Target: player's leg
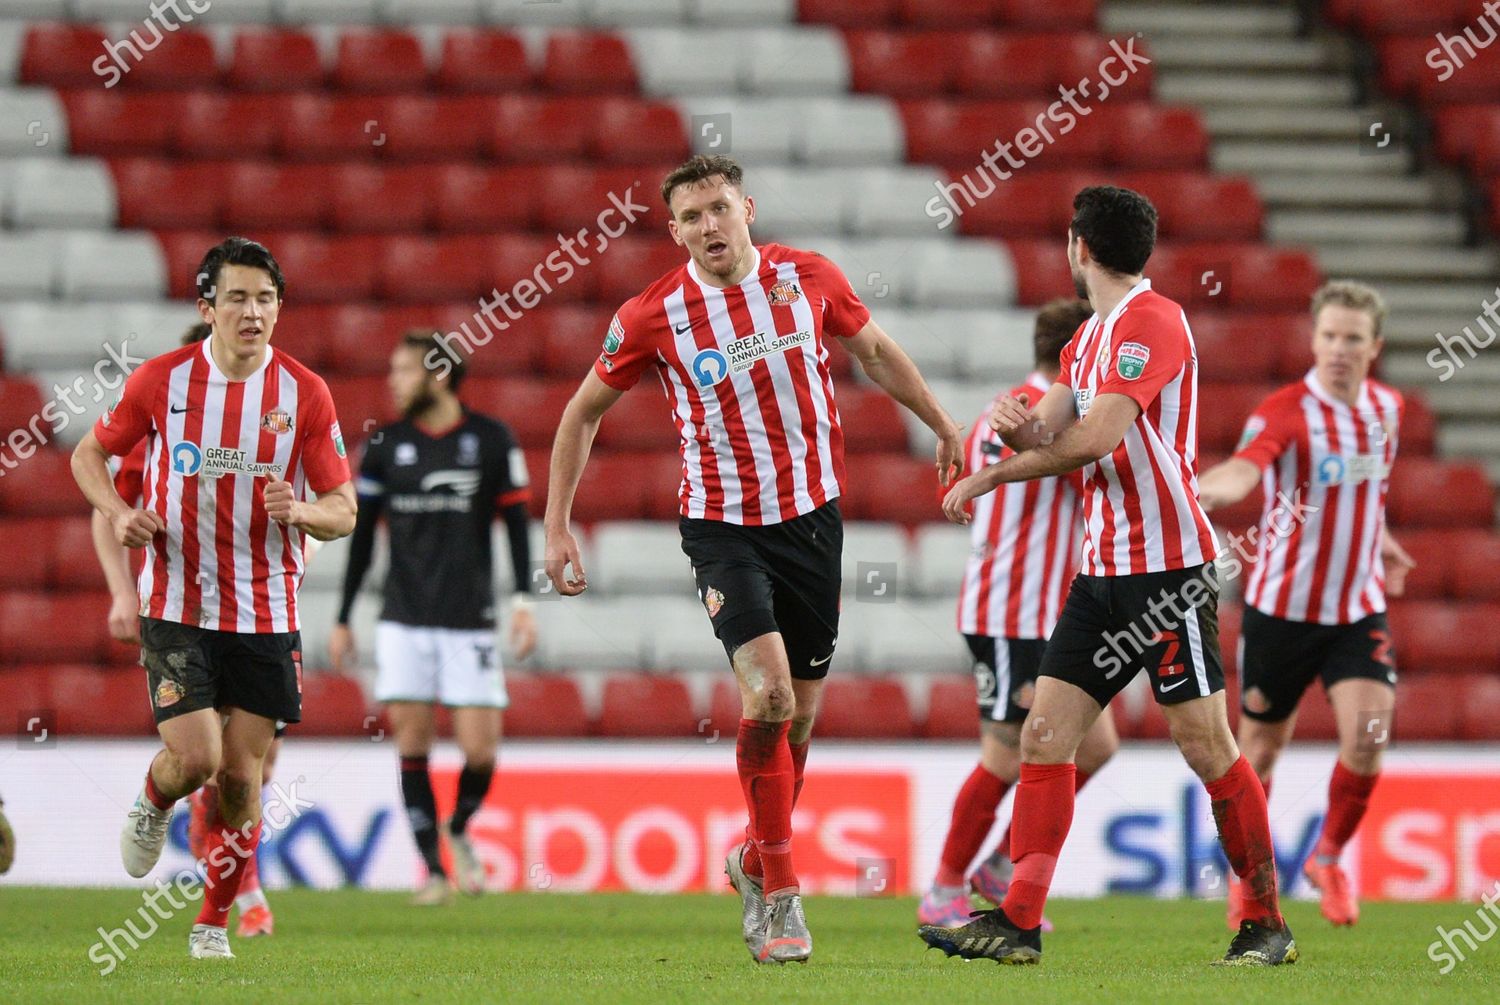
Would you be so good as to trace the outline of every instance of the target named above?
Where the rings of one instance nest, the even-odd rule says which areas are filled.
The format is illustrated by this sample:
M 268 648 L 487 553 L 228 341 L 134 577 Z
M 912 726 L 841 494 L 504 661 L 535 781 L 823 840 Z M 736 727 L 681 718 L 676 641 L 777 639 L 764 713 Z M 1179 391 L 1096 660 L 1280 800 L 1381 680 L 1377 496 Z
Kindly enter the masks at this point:
M 439 661 L 438 683 L 440 700 L 452 709 L 455 737 L 464 759 L 458 780 L 454 811 L 445 827 L 459 889 L 472 896 L 483 892 L 486 878 L 484 867 L 465 832 L 470 820 L 483 803 L 493 779 L 501 733 L 501 710 L 508 704 L 500 655 L 493 629 L 469 630 L 434 629 Z
M 258 868 L 261 845 L 257 845 L 246 862 L 235 904 L 240 914 L 237 935 L 247 938 L 274 934 L 274 917 L 260 881 Z M 284 727 L 279 722 L 273 740 L 262 763 L 261 784 L 262 793 L 271 782 L 282 742 Z M 208 785 L 195 794 L 195 802 L 206 802 L 201 797 L 210 790 Z M 217 818 L 217 804 L 213 815 Z M 202 830 L 206 837 L 207 826 Z

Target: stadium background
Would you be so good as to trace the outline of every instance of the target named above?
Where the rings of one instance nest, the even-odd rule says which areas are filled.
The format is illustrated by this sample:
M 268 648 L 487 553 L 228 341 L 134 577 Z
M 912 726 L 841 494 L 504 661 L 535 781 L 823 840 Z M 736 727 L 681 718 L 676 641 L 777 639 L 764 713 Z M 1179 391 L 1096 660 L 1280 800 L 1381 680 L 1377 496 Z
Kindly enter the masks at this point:
M 1487 38 L 1479 2 L 1138 3 L 1066 0 L 214 0 L 184 28 L 160 31 L 140 0 L 0 0 L 0 730 L 0 790 L 22 836 L 38 835 L 10 878 L 21 883 L 120 883 L 110 826 L 56 829 L 57 814 L 111 822 L 128 803 L 152 724 L 133 650 L 108 641 L 103 586 L 66 452 L 113 397 L 121 362 L 168 349 L 195 315 L 188 299 L 200 254 L 229 232 L 265 240 L 288 273 L 288 297 L 274 343 L 325 374 L 354 449 L 388 414 L 383 380 L 389 346 L 410 325 L 459 330 L 499 290 L 530 306 L 474 355 L 465 401 L 509 421 L 526 447 L 541 516 L 551 431 L 618 303 L 679 261 L 655 190 L 662 173 L 695 149 L 738 157 L 760 208 L 754 234 L 828 253 L 964 423 L 1028 368 L 1032 308 L 1069 290 L 1062 245 L 1073 192 L 1094 180 L 1139 187 L 1162 211 L 1161 240 L 1147 275 L 1187 307 L 1200 350 L 1204 467 L 1231 451 L 1253 403 L 1309 366 L 1307 296 L 1328 275 L 1376 282 L 1393 308 L 1380 373 L 1408 396 L 1389 509 L 1395 533 L 1420 564 L 1390 615 L 1402 673 L 1393 751 L 1353 868 L 1369 896 L 1472 899 L 1500 874 L 1500 540 L 1494 532 L 1500 363 L 1478 318 L 1500 295 L 1493 235 L 1500 221 L 1500 46 L 1440 49 L 1440 36 Z M 644 381 L 607 416 L 575 509 L 592 585 L 583 599 L 539 601 L 540 653 L 512 667 L 501 778 L 475 828 L 497 889 L 717 889 L 715 864 L 742 814 L 731 758 L 737 702 L 676 542 L 678 459 L 658 389 Z M 848 450 L 846 581 L 842 635 L 798 824 L 812 889 L 878 894 L 925 884 L 976 734 L 972 686 L 952 610 L 968 534 L 939 521 L 926 434 L 833 351 Z M 307 717 L 288 742 L 281 769 L 315 805 L 269 841 L 267 883 L 407 885 L 418 865 L 400 816 L 392 748 L 364 680 L 323 671 L 345 548 L 334 542 L 314 559 L 303 592 Z M 1115 707 L 1126 748 L 1083 799 L 1058 892 L 1213 893 L 1219 886 L 1208 806 L 1164 744 L 1165 721 L 1135 687 Z M 1310 693 L 1271 808 L 1286 862 L 1315 831 L 1332 756 L 1333 713 Z M 930 207 L 965 176 L 983 193 L 980 155 L 1002 139 L 1029 153 L 994 189 L 941 228 Z M 1095 82 L 1074 127 L 1041 144 L 1020 134 L 1083 79 Z M 558 240 L 583 229 L 589 261 L 561 275 Z M 1221 611 L 1226 664 L 1234 670 L 1238 582 Z M 378 574 L 357 609 L 357 639 L 372 642 Z M 1215 520 L 1223 536 L 1253 523 L 1253 499 Z M 1119 50 L 1151 59 L 1123 78 Z M 162 870 L 188 862 L 178 841 Z M 629 205 L 648 207 L 619 231 Z

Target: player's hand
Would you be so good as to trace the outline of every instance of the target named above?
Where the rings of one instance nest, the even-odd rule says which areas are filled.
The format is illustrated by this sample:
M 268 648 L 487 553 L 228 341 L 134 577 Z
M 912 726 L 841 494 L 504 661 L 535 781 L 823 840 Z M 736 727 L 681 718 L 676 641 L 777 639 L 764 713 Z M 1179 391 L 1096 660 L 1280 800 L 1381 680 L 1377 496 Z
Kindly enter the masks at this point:
M 946 434 L 940 436 L 936 450 L 936 459 L 939 481 L 943 487 L 950 487 L 962 472 L 964 464 L 962 429 L 954 423 Z
M 352 672 L 357 651 L 355 640 L 348 625 L 340 624 L 334 626 L 329 639 L 329 652 L 332 668 L 335 672 L 343 674 Z
M 561 596 L 577 596 L 587 589 L 586 573 L 581 560 L 581 553 L 576 539 L 570 531 L 547 532 L 544 565 L 546 573 L 554 588 Z M 566 568 L 570 564 L 575 578 L 565 579 Z
M 109 634 L 116 641 L 129 644 L 139 644 L 138 627 L 139 598 L 132 592 L 122 592 L 112 596 L 111 604 L 107 619 Z
M 145 546 L 156 534 L 165 530 L 165 524 L 157 514 L 148 510 L 136 509 L 123 512 L 111 521 L 112 529 L 117 542 L 126 548 L 140 548 Z
M 516 660 L 523 660 L 530 656 L 535 649 L 537 637 L 535 614 L 525 606 L 517 606 L 510 612 L 509 621 L 508 641 L 512 652 Z
M 297 526 L 301 519 L 302 504 L 295 499 L 291 483 L 279 478 L 268 479 L 263 494 L 264 506 L 268 517 L 283 525 Z
M 953 523 L 967 526 L 972 520 L 972 514 L 969 509 L 969 503 L 978 493 L 974 475 L 961 480 L 952 487 L 944 499 L 942 506 L 945 517 Z
M 995 403 L 991 410 L 988 421 L 991 428 L 1003 438 L 1010 436 L 1033 421 L 1033 414 L 1029 407 L 1029 396 L 1023 391 L 1018 397 L 1007 397 Z
M 1382 540 L 1381 553 L 1386 573 L 1385 592 L 1389 597 L 1403 597 L 1405 580 L 1408 572 L 1416 566 L 1416 562 L 1399 544 L 1396 540 L 1387 533 Z

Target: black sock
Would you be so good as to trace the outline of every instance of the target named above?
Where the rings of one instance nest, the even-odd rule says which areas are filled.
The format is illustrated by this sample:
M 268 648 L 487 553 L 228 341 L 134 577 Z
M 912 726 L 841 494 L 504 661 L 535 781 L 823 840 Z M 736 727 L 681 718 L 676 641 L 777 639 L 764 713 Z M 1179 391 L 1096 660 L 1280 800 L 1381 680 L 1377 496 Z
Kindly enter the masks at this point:
M 481 805 L 489 789 L 494 771 L 493 763 L 478 770 L 466 763 L 459 776 L 455 809 L 449 822 L 450 832 L 456 834 L 462 834 L 471 818 Z
M 415 840 L 431 876 L 443 878 L 446 874 L 439 857 L 437 814 L 434 795 L 428 770 L 427 756 L 404 757 L 400 758 L 400 776 L 403 799 Z

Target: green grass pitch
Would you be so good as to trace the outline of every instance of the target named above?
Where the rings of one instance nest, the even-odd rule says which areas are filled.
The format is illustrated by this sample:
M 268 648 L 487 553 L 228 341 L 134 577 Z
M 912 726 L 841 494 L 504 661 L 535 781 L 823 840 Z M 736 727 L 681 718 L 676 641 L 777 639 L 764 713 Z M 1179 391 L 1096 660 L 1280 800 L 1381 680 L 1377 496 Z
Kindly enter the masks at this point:
M 864 1002 L 1149 1002 L 1400 1003 L 1494 1001 L 1500 982 L 1500 936 L 1483 945 L 1444 977 L 1426 953 L 1438 925 L 1451 929 L 1475 919 L 1475 904 L 1367 904 L 1358 927 L 1336 931 L 1307 903 L 1291 904 L 1289 916 L 1303 954 L 1299 964 L 1272 970 L 1210 968 L 1229 943 L 1220 903 L 1116 898 L 1093 901 L 1057 901 L 1048 910 L 1059 931 L 1044 938 L 1044 959 L 1039 967 L 1001 967 L 987 961 L 963 962 L 926 949 L 915 936 L 914 900 L 809 898 L 806 908 L 815 943 L 814 959 L 804 966 L 762 967 L 752 963 L 738 936 L 738 900 L 728 896 L 518 894 L 466 899 L 447 909 L 410 909 L 404 895 L 361 892 L 273 891 L 277 933 L 269 939 L 232 940 L 234 961 L 192 961 L 186 957 L 187 912 L 171 920 L 105 978 L 88 956 L 99 926 L 118 928 L 142 903 L 133 891 L 0 887 L 0 984 L 12 1002 L 253 1002 L 268 1005 L 296 1002 Z

